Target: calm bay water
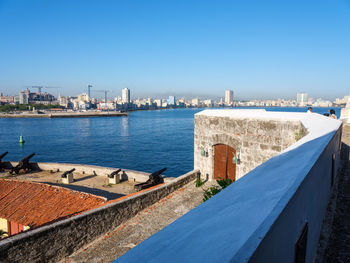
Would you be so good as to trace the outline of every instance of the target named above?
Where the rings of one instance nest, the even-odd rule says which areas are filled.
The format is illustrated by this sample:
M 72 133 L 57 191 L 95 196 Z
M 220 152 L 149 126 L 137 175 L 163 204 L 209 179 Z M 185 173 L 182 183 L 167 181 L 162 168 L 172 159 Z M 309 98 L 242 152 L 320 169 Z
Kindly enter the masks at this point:
M 177 109 L 173 110 L 141 111 L 131 112 L 128 117 L 105 117 L 61 119 L 0 119 L 0 154 L 6 151 L 10 152 L 4 159 L 16 161 L 33 152 L 37 153 L 32 161 L 77 163 L 121 168 L 152 172 L 167 166 L 167 170 L 164 174 L 168 176 L 178 176 L 193 169 L 193 115 L 203 109 Z M 277 111 L 306 112 L 306 108 L 277 108 L 266 108 L 266 110 Z M 329 108 L 313 108 L 314 112 L 321 113 L 328 112 Z M 25 137 L 25 144 L 21 147 L 18 141 L 21 134 Z M 340 108 L 335 108 L 338 119 L 340 114 Z

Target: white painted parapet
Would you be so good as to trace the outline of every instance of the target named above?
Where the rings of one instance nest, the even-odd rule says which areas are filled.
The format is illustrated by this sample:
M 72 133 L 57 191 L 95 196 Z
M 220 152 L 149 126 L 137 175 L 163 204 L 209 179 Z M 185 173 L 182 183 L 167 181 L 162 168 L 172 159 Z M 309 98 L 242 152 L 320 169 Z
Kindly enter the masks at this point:
M 295 114 L 308 130 L 307 135 L 285 150 L 256 168 L 221 192 L 166 227 L 119 258 L 115 262 L 219 262 L 295 262 L 295 255 L 299 250 L 296 245 L 304 230 L 306 241 L 306 253 L 305 262 L 313 262 L 317 248 L 321 228 L 327 205 L 340 161 L 341 133 L 341 122 L 318 114 Z

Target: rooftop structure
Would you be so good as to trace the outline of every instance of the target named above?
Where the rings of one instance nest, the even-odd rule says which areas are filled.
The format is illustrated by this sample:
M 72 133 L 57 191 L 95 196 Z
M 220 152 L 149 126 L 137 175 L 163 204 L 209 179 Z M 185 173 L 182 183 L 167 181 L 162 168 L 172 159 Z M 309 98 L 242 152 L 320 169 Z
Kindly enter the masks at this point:
M 25 181 L 9 180 L 2 179 L 0 182 L 0 219 L 8 221 L 8 229 L 5 229 L 10 235 L 18 233 L 27 228 L 34 228 L 59 219 L 67 218 L 97 207 L 104 204 L 107 199 L 93 195 L 70 190 L 60 187 L 39 183 Z
M 261 164 L 282 151 L 294 143 L 303 135 L 307 133 L 305 127 L 301 124 L 300 119 L 302 113 L 267 112 L 264 110 L 205 110 L 195 115 L 195 132 L 194 155 L 194 168 L 200 170 L 203 178 L 211 180 L 216 179 L 230 179 L 234 181 L 240 178 Z

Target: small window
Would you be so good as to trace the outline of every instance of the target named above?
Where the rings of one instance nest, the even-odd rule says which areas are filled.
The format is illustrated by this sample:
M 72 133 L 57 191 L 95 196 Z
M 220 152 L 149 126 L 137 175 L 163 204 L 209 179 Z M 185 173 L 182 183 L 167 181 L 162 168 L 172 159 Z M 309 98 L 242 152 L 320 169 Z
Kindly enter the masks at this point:
M 305 263 L 306 261 L 306 253 L 307 243 L 308 227 L 308 223 L 305 223 L 301 233 L 297 242 L 295 245 L 295 263 Z

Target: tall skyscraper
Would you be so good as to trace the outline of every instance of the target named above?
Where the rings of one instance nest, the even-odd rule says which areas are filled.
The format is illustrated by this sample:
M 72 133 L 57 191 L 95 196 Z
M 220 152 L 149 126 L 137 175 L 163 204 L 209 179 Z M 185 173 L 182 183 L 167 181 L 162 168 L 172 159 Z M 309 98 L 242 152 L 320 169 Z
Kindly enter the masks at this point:
M 24 91 L 21 91 L 19 94 L 19 103 L 22 104 L 28 104 L 29 102 L 29 91 L 28 89 Z
M 226 90 L 225 93 L 225 103 L 226 105 L 230 105 L 233 104 L 233 98 L 234 94 L 232 90 Z
M 308 100 L 308 94 L 306 93 L 297 93 L 297 103 L 300 104 L 306 104 Z
M 170 105 L 175 105 L 175 96 L 169 96 L 168 103 Z
M 123 90 L 122 88 L 122 103 L 130 103 L 130 90 L 128 88 L 124 88 Z

